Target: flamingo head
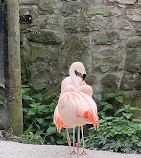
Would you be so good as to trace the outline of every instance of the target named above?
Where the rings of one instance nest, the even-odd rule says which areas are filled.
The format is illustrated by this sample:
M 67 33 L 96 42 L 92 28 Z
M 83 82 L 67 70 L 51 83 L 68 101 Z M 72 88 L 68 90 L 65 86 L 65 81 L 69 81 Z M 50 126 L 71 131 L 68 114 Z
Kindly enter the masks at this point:
M 84 63 L 79 62 L 75 62 L 71 65 L 70 69 L 70 73 L 76 71 L 82 75 L 82 79 L 83 81 L 86 77 L 86 73 L 85 68 L 83 64 Z

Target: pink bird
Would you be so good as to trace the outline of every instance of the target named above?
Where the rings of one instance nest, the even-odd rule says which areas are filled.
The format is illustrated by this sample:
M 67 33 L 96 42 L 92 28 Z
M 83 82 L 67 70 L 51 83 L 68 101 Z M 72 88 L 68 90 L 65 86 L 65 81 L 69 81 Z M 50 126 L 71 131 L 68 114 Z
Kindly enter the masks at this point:
M 87 85 L 85 81 L 84 80 L 86 76 L 86 73 L 84 65 L 80 62 L 75 62 L 70 66 L 69 73 L 70 76 L 67 77 L 62 81 L 61 86 L 61 93 L 63 93 L 65 88 L 69 85 L 72 85 L 80 91 L 85 93 L 92 97 L 93 93 L 93 91 L 91 87 L 89 86 L 85 86 Z M 69 154 L 76 154 L 75 149 L 74 151 L 75 143 L 75 128 L 73 128 L 73 149 L 72 153 Z M 83 125 L 81 128 L 82 132 L 83 148 L 83 152 L 80 154 L 83 155 L 83 154 L 86 155 L 86 154 L 84 150 L 84 142 L 83 129 Z M 76 76 L 75 71 L 79 72 L 83 77 L 83 79 L 80 77 Z M 71 90 L 70 88 L 69 90 Z
M 86 85 L 85 81 L 82 81 L 82 78 L 79 77 L 75 75 L 75 70 L 83 75 L 83 80 L 86 76 L 86 72 L 84 67 L 82 63 L 80 62 L 76 62 L 72 64 L 69 70 L 70 76 L 65 78 L 62 82 L 61 87 L 61 94 L 63 94 L 65 92 L 79 92 L 77 91 L 84 92 L 81 94 L 87 101 L 86 97 L 87 98 L 84 93 L 85 93 L 90 96 L 92 97 L 93 93 L 93 91 L 91 87 L 87 85 Z M 68 142 L 69 146 L 71 146 L 70 138 L 69 137 L 68 126 L 64 125 L 63 126 L 63 122 L 59 114 L 58 110 L 58 106 L 57 105 L 54 114 L 54 123 L 56 124 L 57 128 L 57 129 L 60 133 L 60 128 L 61 126 L 67 128 Z M 91 110 L 93 113 L 94 114 L 95 110 L 95 108 L 97 113 L 97 108 L 95 103 L 94 109 L 88 102 L 88 106 L 89 105 Z M 85 155 L 84 148 L 84 143 L 83 130 L 83 126 L 81 126 L 82 130 L 83 147 L 83 152 L 80 154 L 84 155 L 83 154 Z M 75 136 L 74 132 L 75 128 L 73 128 L 73 148 L 74 146 L 74 136 Z M 79 137 L 78 141 L 79 143 L 80 141 L 80 136 L 79 132 L 78 133 Z M 89 122 L 85 122 L 85 123 L 82 121 L 83 122 L 82 124 L 91 123 Z M 78 130 L 79 131 L 80 131 L 80 127 L 78 127 Z M 79 144 L 78 142 L 78 147 L 77 149 L 79 149 Z M 75 151 L 71 152 L 75 154 Z M 97 121 L 97 125 L 98 127 L 98 123 Z M 78 126 L 78 124 L 76 125 Z M 71 86 L 72 85 L 74 86 Z M 96 126 L 95 127 L 96 129 Z M 78 152 L 77 153 L 78 155 Z
M 83 126 L 83 125 L 88 124 L 93 124 L 95 129 L 98 128 L 99 121 L 98 118 L 97 111 L 97 107 L 94 101 L 91 97 L 86 94 L 82 92 L 77 91 L 77 89 L 73 88 L 76 90 L 69 92 L 65 92 L 62 94 L 60 96 L 57 107 L 56 106 L 54 117 L 54 123 L 56 124 L 57 128 L 57 129 L 60 133 L 62 127 L 67 128 L 68 142 L 68 143 L 71 148 L 70 136 L 69 138 L 68 128 L 73 128 L 77 126 Z M 78 141 L 77 145 L 79 146 L 80 144 L 80 127 L 79 127 L 78 132 Z M 77 149 L 77 155 L 78 153 L 79 148 L 78 146 Z M 71 153 L 71 149 L 70 147 L 70 151 Z M 68 86 L 69 88 L 71 87 L 69 86 Z

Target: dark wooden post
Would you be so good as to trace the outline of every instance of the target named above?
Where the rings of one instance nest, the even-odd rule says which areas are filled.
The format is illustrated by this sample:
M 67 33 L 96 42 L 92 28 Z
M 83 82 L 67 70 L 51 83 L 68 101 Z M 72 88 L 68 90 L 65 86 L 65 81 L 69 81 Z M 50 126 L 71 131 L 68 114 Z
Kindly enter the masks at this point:
M 7 0 L 8 19 L 8 51 L 9 69 L 9 104 L 8 108 L 9 114 L 9 122 L 13 129 L 13 133 L 18 136 L 19 135 L 23 133 L 23 119 L 22 104 L 21 85 L 21 71 L 20 52 L 20 39 L 19 20 L 19 5 L 18 0 Z
M 7 24 L 7 4 L 3 2 L 5 1 L 3 0 L 4 1 L 1 0 L 0 3 L 0 83 L 4 84 L 5 86 L 4 90 L 1 86 L 0 91 L 0 99 L 4 99 L 6 100 L 6 104 L 4 107 L 1 103 L 0 108 L 0 129 L 8 129 L 8 118 L 7 113 L 8 97 L 8 41 Z

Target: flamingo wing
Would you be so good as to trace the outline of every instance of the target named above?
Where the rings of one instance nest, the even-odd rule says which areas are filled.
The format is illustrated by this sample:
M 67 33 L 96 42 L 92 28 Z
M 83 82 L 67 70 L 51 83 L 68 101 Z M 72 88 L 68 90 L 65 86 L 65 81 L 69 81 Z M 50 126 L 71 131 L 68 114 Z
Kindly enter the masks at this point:
M 82 92 L 88 95 L 92 98 L 93 92 L 93 90 L 91 86 L 87 85 L 83 85 L 79 87 L 78 86 L 78 91 Z
M 63 126 L 63 122 L 59 114 L 58 109 L 58 105 L 57 105 L 54 112 L 54 124 L 57 126 L 57 130 L 60 134 L 61 129 Z
M 93 124 L 96 129 L 96 122 L 94 114 L 92 113 L 90 108 L 85 100 L 82 96 L 82 95 L 77 92 L 65 92 L 60 96 L 58 104 L 58 111 L 63 121 L 64 125 L 69 126 L 67 127 L 72 128 L 77 126 L 81 126 L 89 122 L 93 123 Z
M 90 110 L 92 113 L 95 119 L 96 125 L 98 130 L 99 124 L 99 120 L 97 110 L 97 106 L 94 100 L 88 95 L 82 92 L 80 92 L 80 93 L 83 98 L 87 103 L 88 107 L 89 105 Z M 95 128 L 96 130 L 96 127 Z

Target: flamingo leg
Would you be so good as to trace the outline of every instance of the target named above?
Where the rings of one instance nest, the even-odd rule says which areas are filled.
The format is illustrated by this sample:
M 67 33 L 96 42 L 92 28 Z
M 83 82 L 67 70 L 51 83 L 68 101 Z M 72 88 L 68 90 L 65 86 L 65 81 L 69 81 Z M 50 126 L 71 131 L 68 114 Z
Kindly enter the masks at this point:
M 67 131 L 67 139 L 69 147 L 70 153 L 69 154 L 71 158 L 71 143 L 69 133 L 68 128 L 66 129 Z
M 72 155 L 77 154 L 75 151 L 75 128 L 73 128 L 73 148 Z
M 80 141 L 80 126 L 78 126 L 78 135 L 77 139 L 78 137 L 77 142 L 77 158 L 78 158 L 79 154 Z
M 84 135 L 83 130 L 83 126 L 81 126 L 82 136 L 83 146 L 83 150 L 81 154 L 80 155 L 80 156 L 87 155 L 87 154 L 84 150 Z

